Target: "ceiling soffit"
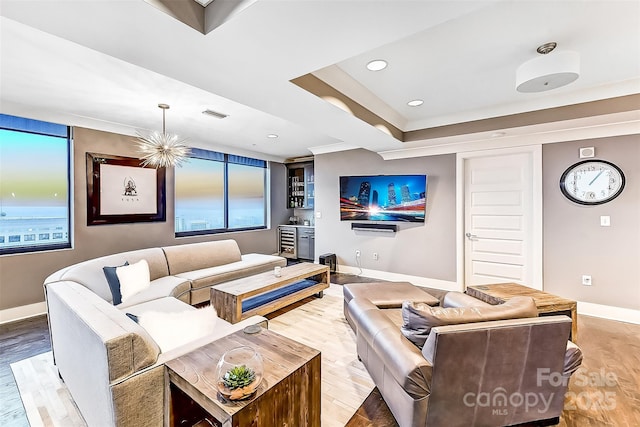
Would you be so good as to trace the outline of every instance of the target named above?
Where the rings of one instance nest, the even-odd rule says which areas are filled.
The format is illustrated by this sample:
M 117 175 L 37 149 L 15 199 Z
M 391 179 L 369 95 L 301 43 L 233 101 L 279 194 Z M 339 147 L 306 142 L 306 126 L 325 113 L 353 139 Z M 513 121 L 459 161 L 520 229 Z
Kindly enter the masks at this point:
M 640 105 L 640 94 L 627 95 L 606 99 L 538 110 L 527 112 L 428 128 L 406 131 L 400 129 L 312 74 L 308 74 L 292 80 L 293 83 L 350 114 L 403 142 L 414 142 L 446 137 L 483 132 L 489 132 L 543 124 L 638 110 Z
M 207 34 L 236 15 L 258 0 L 233 0 L 235 1 L 215 0 L 143 0 L 147 3 L 151 5 L 182 23 L 198 31 L 203 34 Z

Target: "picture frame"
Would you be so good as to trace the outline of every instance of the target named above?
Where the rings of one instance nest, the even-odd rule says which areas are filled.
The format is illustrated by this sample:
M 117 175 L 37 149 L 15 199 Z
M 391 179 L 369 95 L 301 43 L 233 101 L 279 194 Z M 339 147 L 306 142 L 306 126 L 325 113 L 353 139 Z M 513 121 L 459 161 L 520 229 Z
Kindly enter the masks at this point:
M 147 222 L 159 222 L 166 221 L 166 168 L 142 167 L 140 159 L 95 153 L 86 153 L 87 183 L 87 225 L 96 225 Z

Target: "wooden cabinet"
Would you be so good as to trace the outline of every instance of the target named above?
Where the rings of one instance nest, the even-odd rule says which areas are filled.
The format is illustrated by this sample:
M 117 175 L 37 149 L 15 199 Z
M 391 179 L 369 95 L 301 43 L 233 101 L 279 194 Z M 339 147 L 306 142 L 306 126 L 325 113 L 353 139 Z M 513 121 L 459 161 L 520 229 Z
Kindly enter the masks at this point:
M 288 187 L 287 208 L 314 209 L 315 190 L 314 185 L 314 170 L 313 163 L 302 163 L 300 164 L 291 164 L 287 166 L 288 170 Z

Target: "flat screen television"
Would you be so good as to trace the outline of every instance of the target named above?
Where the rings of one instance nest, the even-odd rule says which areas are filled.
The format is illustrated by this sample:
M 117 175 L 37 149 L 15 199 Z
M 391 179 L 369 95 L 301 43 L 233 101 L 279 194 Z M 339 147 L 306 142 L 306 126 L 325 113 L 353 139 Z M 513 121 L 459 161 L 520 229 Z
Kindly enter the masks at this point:
M 388 221 L 411 222 L 425 222 L 425 216 L 427 181 L 427 175 L 378 175 L 374 176 L 340 176 L 340 218 L 344 221 L 352 220 L 359 221 Z

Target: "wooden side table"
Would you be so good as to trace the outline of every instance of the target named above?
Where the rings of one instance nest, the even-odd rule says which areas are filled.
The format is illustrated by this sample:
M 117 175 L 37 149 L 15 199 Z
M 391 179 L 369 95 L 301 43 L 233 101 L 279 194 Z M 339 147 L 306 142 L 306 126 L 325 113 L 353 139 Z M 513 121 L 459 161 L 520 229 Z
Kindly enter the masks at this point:
M 565 314 L 570 316 L 572 320 L 572 327 L 570 339 L 576 342 L 578 332 L 577 305 L 576 301 L 564 298 L 545 292 L 514 283 L 504 283 L 502 284 L 476 285 L 467 287 L 466 293 L 471 296 L 491 304 L 500 304 L 513 297 L 518 296 L 528 296 L 533 298 L 540 315 L 552 315 Z
M 166 363 L 168 378 L 169 418 L 171 426 L 209 425 L 227 427 L 253 426 L 258 427 L 287 426 L 299 426 L 320 427 L 321 403 L 321 357 L 319 351 L 263 328 L 256 335 L 238 331 Z M 216 364 L 225 352 L 240 346 L 251 346 L 262 355 L 264 363 L 264 378 L 253 397 L 242 401 L 227 401 L 217 392 Z

